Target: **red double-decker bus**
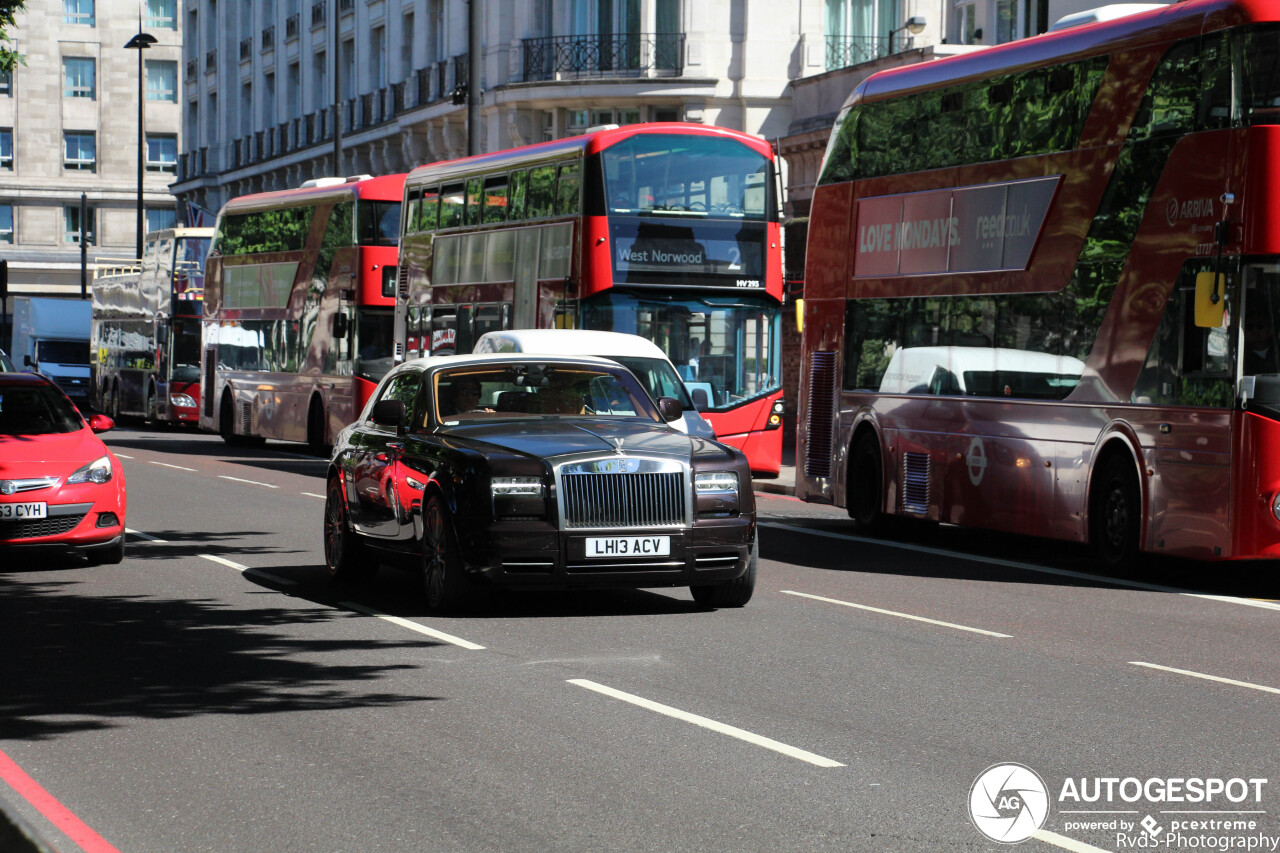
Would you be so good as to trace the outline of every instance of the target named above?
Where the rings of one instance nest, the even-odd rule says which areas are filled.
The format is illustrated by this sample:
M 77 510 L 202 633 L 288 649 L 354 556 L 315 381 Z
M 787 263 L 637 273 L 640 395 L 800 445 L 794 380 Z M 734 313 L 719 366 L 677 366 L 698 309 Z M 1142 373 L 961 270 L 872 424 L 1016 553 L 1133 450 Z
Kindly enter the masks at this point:
M 782 273 L 775 159 L 769 144 L 757 136 L 681 122 L 598 128 L 577 137 L 415 168 L 406 182 L 402 223 L 399 340 L 410 355 L 468 352 L 483 332 L 511 328 L 578 328 L 634 333 L 659 345 L 677 367 L 695 403 L 720 440 L 744 450 L 754 472 L 777 474 L 781 463 L 781 335 Z
M 392 365 L 397 245 L 404 174 L 379 177 L 322 178 L 304 183 L 302 188 L 244 196 L 230 200 L 219 214 L 207 263 L 204 308 L 200 426 L 219 432 L 228 443 L 274 439 L 303 442 L 322 453 L 342 427 L 354 420 L 376 385 Z
M 798 438 L 798 496 L 844 506 L 863 527 L 897 515 L 1092 543 L 1104 562 L 1118 565 L 1142 550 L 1208 560 L 1280 556 L 1280 369 L 1275 360 L 1280 311 L 1280 61 L 1280 6 L 1256 0 L 1188 0 L 1151 12 L 1053 33 L 959 57 L 878 73 L 861 83 L 838 116 L 813 200 L 807 257 Z

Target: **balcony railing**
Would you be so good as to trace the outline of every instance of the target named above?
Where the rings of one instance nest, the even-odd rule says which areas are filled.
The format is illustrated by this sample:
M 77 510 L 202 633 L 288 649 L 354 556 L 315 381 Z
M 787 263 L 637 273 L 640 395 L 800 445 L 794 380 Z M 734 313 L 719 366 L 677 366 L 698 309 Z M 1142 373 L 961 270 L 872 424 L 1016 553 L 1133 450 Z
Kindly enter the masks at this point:
M 206 52 L 205 59 L 205 73 L 212 73 L 216 72 L 217 68 L 218 53 L 216 48 Z
M 900 34 L 894 37 L 850 36 L 827 35 L 826 40 L 826 70 L 833 70 L 853 66 L 892 54 L 909 50 L 914 46 L 914 38 L 905 34 Z
M 294 13 L 286 18 L 285 33 L 286 41 L 297 38 L 299 34 L 299 23 L 300 13 Z
M 273 50 L 275 43 L 275 26 L 272 25 L 265 28 L 261 31 L 261 49 L 264 51 Z
M 325 24 L 327 15 L 327 7 L 326 0 L 320 0 L 311 6 L 311 27 L 316 27 Z
M 253 41 L 252 37 L 247 37 L 240 40 L 239 45 L 239 56 L 240 62 L 247 62 L 251 60 L 253 52 Z
M 531 81 L 587 77 L 675 76 L 682 75 L 685 39 L 684 33 L 641 33 L 637 34 L 555 36 L 522 40 L 523 50 L 524 80 Z

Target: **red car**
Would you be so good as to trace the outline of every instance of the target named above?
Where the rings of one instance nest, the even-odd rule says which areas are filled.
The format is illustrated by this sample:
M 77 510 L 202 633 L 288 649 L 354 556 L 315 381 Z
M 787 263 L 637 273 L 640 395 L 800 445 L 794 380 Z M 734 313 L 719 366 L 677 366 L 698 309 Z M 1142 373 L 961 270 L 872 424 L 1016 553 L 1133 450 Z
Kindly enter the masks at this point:
M 87 421 L 58 387 L 41 375 L 23 373 L 0 373 L 0 554 L 31 548 L 45 548 L 86 554 L 93 563 L 119 564 L 124 556 L 127 491 L 122 465 L 96 434 L 114 428 L 113 420 L 101 414 L 90 415 Z M 11 557 L 0 561 L 15 566 Z

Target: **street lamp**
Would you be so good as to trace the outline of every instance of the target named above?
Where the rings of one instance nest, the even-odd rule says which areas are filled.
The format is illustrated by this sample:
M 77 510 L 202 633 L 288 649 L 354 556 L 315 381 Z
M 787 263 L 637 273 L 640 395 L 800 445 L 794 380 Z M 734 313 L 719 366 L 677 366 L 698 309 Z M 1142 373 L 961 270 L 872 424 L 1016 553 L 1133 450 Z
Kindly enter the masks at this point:
M 893 50 L 893 39 L 895 35 L 900 32 L 906 31 L 913 35 L 918 35 L 926 28 L 927 22 L 925 16 L 912 16 L 905 22 L 903 26 L 891 30 L 889 34 L 889 49 L 892 54 Z
M 143 197 L 144 185 L 145 147 L 144 124 L 145 84 L 143 52 L 157 42 L 157 38 L 145 32 L 140 31 L 130 39 L 124 48 L 138 50 L 138 152 L 137 185 L 136 240 L 136 257 L 141 260 L 143 253 L 144 227 L 144 201 Z

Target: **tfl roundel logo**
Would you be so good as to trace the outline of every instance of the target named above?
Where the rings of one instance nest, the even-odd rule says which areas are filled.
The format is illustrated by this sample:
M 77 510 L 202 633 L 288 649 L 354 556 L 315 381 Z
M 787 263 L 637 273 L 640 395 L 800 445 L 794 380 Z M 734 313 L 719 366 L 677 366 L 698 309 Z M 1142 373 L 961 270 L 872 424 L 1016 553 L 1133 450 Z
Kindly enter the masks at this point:
M 969 811 L 971 819 L 977 829 L 993 841 L 1004 843 L 1017 843 L 1029 838 L 1045 824 L 1049 809 L 1049 796 L 1044 782 L 1037 773 L 1024 765 L 1013 763 L 995 764 L 983 772 L 974 782 L 969 794 Z

